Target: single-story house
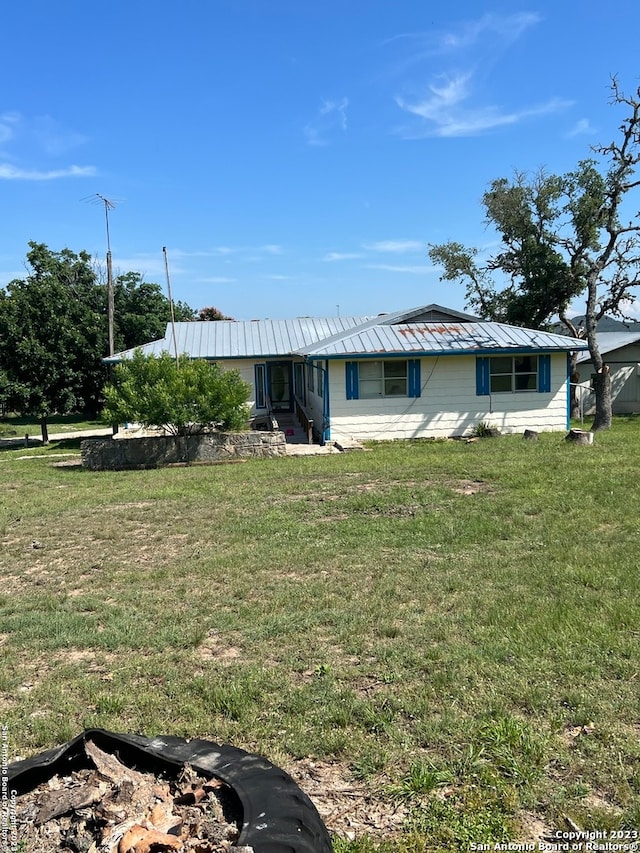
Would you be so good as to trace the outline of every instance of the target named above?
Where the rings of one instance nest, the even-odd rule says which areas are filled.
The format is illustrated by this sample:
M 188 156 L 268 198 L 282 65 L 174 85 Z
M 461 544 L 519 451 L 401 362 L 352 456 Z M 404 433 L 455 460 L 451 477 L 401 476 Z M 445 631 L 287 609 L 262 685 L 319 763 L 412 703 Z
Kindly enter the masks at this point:
M 569 423 L 569 352 L 586 349 L 586 342 L 561 335 L 489 322 L 434 304 L 404 311 L 361 317 L 301 318 L 282 320 L 180 322 L 167 327 L 165 338 L 141 347 L 146 354 L 171 352 L 209 360 L 239 371 L 252 388 L 250 403 L 254 417 L 272 412 L 312 420 L 317 441 L 467 436 L 482 421 L 505 432 L 566 430 Z M 131 349 L 106 360 L 116 362 L 131 356 Z
M 610 368 L 612 395 L 612 410 L 614 414 L 635 413 L 640 412 L 640 329 L 596 333 L 598 345 L 604 361 Z M 579 355 L 577 367 L 580 377 L 578 388 L 578 397 L 583 414 L 590 415 L 595 411 L 595 398 L 592 379 L 595 369 L 588 351 Z

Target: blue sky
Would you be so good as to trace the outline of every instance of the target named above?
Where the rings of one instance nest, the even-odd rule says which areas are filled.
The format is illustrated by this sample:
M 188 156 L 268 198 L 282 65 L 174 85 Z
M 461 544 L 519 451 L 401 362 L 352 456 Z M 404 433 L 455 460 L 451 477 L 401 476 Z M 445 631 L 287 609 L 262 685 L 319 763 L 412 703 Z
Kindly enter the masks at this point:
M 567 171 L 590 154 L 590 145 L 613 140 L 623 114 L 609 104 L 611 74 L 631 93 L 640 82 L 637 46 L 640 12 L 638 0 L 509 2 L 434 3 L 422 0 L 116 0 L 102 4 L 79 0 L 23 0 L 3 6 L 0 106 L 0 287 L 24 274 L 28 240 L 89 252 L 104 264 L 106 245 L 104 209 L 89 202 L 100 194 L 116 203 L 109 219 L 114 270 L 136 270 L 165 287 L 163 246 L 167 247 L 173 295 L 196 308 L 212 305 L 237 318 L 371 314 L 434 302 L 463 309 L 464 288 L 440 281 L 426 254 L 427 245 L 452 239 L 485 248 L 495 237 L 484 227 L 481 197 L 491 180 L 523 170 Z

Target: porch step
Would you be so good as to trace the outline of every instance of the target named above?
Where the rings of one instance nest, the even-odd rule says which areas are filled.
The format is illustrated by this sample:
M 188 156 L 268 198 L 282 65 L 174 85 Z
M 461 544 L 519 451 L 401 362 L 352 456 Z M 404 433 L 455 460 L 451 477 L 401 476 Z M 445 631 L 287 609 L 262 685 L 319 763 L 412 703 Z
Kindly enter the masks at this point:
M 308 440 L 306 432 L 300 426 L 296 418 L 291 413 L 278 413 L 276 416 L 280 430 L 284 432 L 287 444 L 308 444 Z

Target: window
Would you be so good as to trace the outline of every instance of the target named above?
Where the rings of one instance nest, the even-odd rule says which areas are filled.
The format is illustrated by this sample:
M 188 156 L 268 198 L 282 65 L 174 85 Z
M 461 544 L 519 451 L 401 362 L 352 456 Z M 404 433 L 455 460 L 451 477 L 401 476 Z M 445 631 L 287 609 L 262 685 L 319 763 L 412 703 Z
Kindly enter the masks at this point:
M 317 393 L 319 397 L 323 397 L 324 385 L 324 379 L 322 367 L 318 366 L 314 369 L 316 369 L 316 383 Z
M 307 376 L 307 385 L 309 392 L 314 393 L 314 372 L 315 374 L 314 366 L 310 364 L 306 364 Z
M 550 354 L 535 355 L 523 354 L 515 356 L 507 356 L 477 357 L 476 362 L 476 395 L 487 395 L 497 393 L 530 392 L 549 392 L 551 388 L 551 365 Z
M 304 383 L 304 365 L 302 362 L 294 363 L 294 394 L 304 403 L 306 403 L 306 397 Z
M 490 358 L 490 393 L 530 391 L 536 391 L 538 371 L 537 356 L 524 355 L 512 357 L 496 357 Z
M 256 398 L 255 405 L 256 409 L 266 408 L 266 364 L 256 364 L 254 369 Z
M 420 381 L 420 359 L 405 360 L 401 359 L 346 362 L 346 399 L 372 399 L 392 397 L 419 397 L 421 392 Z
M 407 396 L 407 361 L 395 360 L 384 361 L 372 360 L 359 363 L 359 380 L 360 398 L 365 399 L 370 398 L 394 396 Z

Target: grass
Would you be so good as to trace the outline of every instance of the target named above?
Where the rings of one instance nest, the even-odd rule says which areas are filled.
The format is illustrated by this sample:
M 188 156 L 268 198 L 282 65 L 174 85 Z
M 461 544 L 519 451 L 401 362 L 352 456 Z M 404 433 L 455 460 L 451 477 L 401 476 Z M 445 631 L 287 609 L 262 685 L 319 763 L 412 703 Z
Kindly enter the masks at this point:
M 640 720 L 638 716 L 640 580 L 638 573 L 640 418 L 621 418 L 589 448 L 570 445 L 557 434 L 541 434 L 534 444 L 512 435 L 481 442 L 410 442 L 372 445 L 371 452 L 258 461 L 237 465 L 106 473 L 58 466 L 60 447 L 0 451 L 0 536 L 0 719 L 9 726 L 10 754 L 23 756 L 65 741 L 85 727 L 206 737 L 260 752 L 293 772 L 303 759 L 312 758 L 318 770 L 330 768 L 394 821 L 394 836 L 362 826 L 354 839 L 337 817 L 326 819 L 340 853 L 370 853 L 468 850 L 471 843 L 532 840 L 533 826 L 565 829 L 566 816 L 587 830 L 637 828 L 640 821 Z
M 36 418 L 23 417 L 13 414 L 0 418 L 0 439 L 5 439 L 17 437 L 22 437 L 26 434 L 37 437 L 41 432 L 40 421 Z M 49 432 L 53 434 L 64 433 L 99 428 L 103 429 L 105 425 L 104 421 L 87 419 L 84 415 L 61 415 L 51 416 L 47 421 Z

